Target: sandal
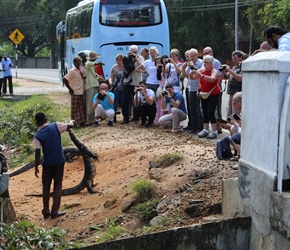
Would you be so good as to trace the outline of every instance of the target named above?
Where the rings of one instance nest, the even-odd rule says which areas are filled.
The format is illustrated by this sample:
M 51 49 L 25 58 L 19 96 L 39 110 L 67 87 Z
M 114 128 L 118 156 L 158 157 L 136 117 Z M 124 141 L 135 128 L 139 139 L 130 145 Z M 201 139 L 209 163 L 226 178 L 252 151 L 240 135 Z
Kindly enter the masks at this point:
M 230 161 L 238 161 L 240 157 L 238 156 L 240 155 L 237 155 L 233 156 L 233 157 L 228 160 Z
M 51 215 L 51 219 L 54 219 L 61 216 L 65 215 L 67 213 L 64 211 L 58 211 L 60 212 L 55 213 L 57 214 Z

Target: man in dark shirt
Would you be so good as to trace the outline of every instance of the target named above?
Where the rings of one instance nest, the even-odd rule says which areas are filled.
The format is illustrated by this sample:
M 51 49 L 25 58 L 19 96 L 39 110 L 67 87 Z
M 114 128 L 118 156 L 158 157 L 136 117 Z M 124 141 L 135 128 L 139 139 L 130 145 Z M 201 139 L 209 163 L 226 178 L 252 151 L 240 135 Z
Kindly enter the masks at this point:
M 226 76 L 229 77 L 227 90 L 227 94 L 229 95 L 227 111 L 227 117 L 236 112 L 233 106 L 232 105 L 232 100 L 235 93 L 243 91 L 242 90 L 242 64 L 244 52 L 240 51 L 237 50 L 232 53 L 232 60 L 234 64 L 235 65 L 231 68 L 227 65 L 223 65 L 226 71 Z
M 65 159 L 64 157 L 61 139 L 61 133 L 68 130 L 69 128 L 73 126 L 73 123 L 69 124 L 60 123 L 56 122 L 49 124 L 46 117 L 44 113 L 40 112 L 35 115 L 36 122 L 38 129 L 33 139 L 35 147 L 35 176 L 38 178 L 39 171 L 37 167 L 41 164 L 40 159 L 40 149 L 42 148 L 43 153 L 42 172 L 42 184 L 43 206 L 42 214 L 45 219 L 49 218 L 49 215 L 53 219 L 63 215 L 67 212 L 59 211 L 61 201 L 62 185 L 64 171 L 64 167 Z M 54 180 L 53 191 L 53 202 L 51 212 L 49 209 L 50 187 L 53 179 Z

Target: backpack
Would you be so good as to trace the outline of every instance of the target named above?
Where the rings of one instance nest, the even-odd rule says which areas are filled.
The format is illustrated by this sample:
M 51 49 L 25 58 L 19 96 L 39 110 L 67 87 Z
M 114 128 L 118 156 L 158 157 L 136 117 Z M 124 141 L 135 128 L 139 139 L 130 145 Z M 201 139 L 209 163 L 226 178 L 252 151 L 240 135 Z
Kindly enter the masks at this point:
M 133 57 L 128 56 L 130 57 L 124 56 L 123 60 L 123 64 L 125 69 L 124 74 L 124 78 L 128 78 L 128 77 L 132 72 L 133 70 L 134 72 L 135 67 L 134 62 L 132 58 Z
M 216 146 L 216 155 L 218 159 L 222 160 L 226 160 L 232 158 L 233 156 L 231 149 L 232 140 L 230 136 L 228 136 L 224 138 L 217 141 Z

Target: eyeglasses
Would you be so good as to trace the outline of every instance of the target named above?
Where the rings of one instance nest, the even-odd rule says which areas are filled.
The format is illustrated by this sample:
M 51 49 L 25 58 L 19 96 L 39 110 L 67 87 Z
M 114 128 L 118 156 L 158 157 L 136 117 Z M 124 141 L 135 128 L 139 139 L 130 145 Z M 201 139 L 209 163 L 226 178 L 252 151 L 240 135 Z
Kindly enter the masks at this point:
M 211 62 L 204 61 L 204 63 L 209 63 Z

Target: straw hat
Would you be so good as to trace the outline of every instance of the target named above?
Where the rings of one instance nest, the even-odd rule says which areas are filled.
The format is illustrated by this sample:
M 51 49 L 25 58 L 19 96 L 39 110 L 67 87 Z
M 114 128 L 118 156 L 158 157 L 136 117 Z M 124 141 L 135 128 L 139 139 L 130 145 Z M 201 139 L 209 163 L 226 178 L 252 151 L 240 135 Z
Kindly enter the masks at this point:
M 86 59 L 91 60 L 95 60 L 101 57 L 100 56 L 100 55 L 96 53 L 93 51 L 92 50 L 89 54 L 88 58 Z

